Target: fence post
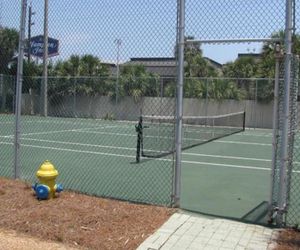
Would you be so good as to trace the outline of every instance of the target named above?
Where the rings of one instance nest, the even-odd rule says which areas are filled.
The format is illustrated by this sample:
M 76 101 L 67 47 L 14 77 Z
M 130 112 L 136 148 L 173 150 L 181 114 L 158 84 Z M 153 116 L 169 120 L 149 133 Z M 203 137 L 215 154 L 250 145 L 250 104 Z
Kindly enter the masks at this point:
M 175 139 L 176 145 L 175 166 L 175 183 L 174 206 L 179 208 L 180 204 L 181 180 L 181 160 L 182 138 L 182 124 L 183 102 L 183 93 L 184 71 L 184 37 L 185 31 L 184 33 L 185 15 L 185 0 L 177 0 L 177 11 L 178 17 L 177 25 L 178 33 L 177 38 L 178 60 L 177 65 L 178 69 L 177 74 L 178 74 L 177 83 L 177 88 L 176 111 L 176 130 Z
M 258 108 L 257 105 L 258 99 L 257 101 L 258 97 L 258 81 L 256 78 L 255 83 L 255 114 L 254 118 L 255 116 L 255 122 L 254 127 L 256 130 L 257 126 L 257 112 Z
M 288 154 L 288 140 L 289 120 L 289 116 L 290 110 L 289 106 L 290 92 L 291 70 L 292 41 L 292 0 L 286 0 L 286 13 L 285 36 L 285 67 L 284 83 L 285 89 L 284 94 L 283 115 L 282 142 L 280 152 L 280 183 L 279 188 L 280 186 L 279 193 L 279 210 L 276 223 L 281 226 L 283 223 L 283 215 L 286 211 L 287 199 L 287 175 L 286 170 L 287 172 Z
M 47 117 L 48 113 L 48 99 L 47 95 L 48 83 L 48 0 L 44 0 L 44 40 L 43 59 L 43 69 L 42 88 L 42 94 L 43 106 L 43 110 L 42 115 L 46 117 Z
M 76 98 L 77 80 L 77 76 L 76 76 L 72 79 L 74 79 L 73 82 L 73 118 L 77 118 L 76 102 L 77 101 Z
M 0 74 L 0 92 L 1 102 L 0 111 L 3 112 L 5 111 L 5 105 L 6 101 L 5 98 L 6 96 L 5 91 L 4 78 L 3 74 Z
M 272 156 L 271 177 L 271 187 L 270 191 L 269 210 L 269 220 L 272 221 L 273 212 L 273 202 L 275 198 L 274 196 L 275 176 L 276 167 L 277 149 L 278 135 L 279 137 L 278 130 L 278 108 L 279 86 L 279 72 L 280 60 L 282 57 L 280 44 L 276 44 L 275 49 L 275 74 L 274 91 L 273 112 L 273 125 L 272 146 Z
M 25 38 L 25 28 L 26 16 L 27 0 L 22 0 L 21 5 L 20 31 L 19 40 L 18 56 L 17 77 L 16 98 L 15 121 L 15 139 L 14 172 L 14 178 L 16 179 L 20 177 L 19 175 L 20 169 L 20 128 L 21 106 L 22 91 L 23 73 L 23 60 L 24 56 Z

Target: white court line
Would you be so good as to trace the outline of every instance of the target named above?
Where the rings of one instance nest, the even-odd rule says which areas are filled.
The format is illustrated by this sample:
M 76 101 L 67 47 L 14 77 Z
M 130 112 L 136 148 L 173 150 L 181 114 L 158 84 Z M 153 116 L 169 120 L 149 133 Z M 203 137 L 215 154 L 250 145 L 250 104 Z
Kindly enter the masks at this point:
M 115 123 L 113 124 L 119 123 L 119 125 L 117 126 L 115 124 L 115 127 L 125 127 L 122 123 L 126 123 L 128 127 L 132 127 L 133 125 L 131 124 L 137 124 L 137 122 L 135 121 L 109 121 L 101 119 L 93 119 L 92 122 L 85 120 L 85 118 L 76 118 L 76 120 L 71 121 L 60 121 L 55 119 L 60 119 L 58 118 L 53 118 L 56 120 L 42 120 L 26 121 L 22 120 L 21 122 L 22 124 L 31 123 L 42 123 L 55 124 L 59 124 L 64 125 L 64 124 L 83 125 L 94 125 L 91 123 L 95 123 L 99 122 L 98 126 L 101 125 L 101 126 L 105 125 L 109 123 Z M 5 122 L 0 122 L 0 124 L 15 124 L 15 121 L 7 121 Z
M 102 134 L 116 135 L 129 136 L 135 136 L 136 138 L 136 135 L 130 134 L 132 135 L 128 134 L 117 133 L 105 132 L 89 131 L 87 130 L 98 129 L 103 129 L 121 127 L 119 126 L 105 126 L 101 125 L 103 126 L 98 126 L 89 128 L 71 129 L 65 130 L 61 130 L 42 132 L 26 133 L 22 133 L 22 136 L 33 135 L 52 134 L 56 133 L 73 132 L 85 133 Z M 15 136 L 13 135 L 8 135 L 6 136 L 0 136 L 0 137 L 5 138 L 11 138 Z
M 29 147 L 55 150 L 71 152 L 84 153 L 97 155 L 112 156 L 119 157 L 132 158 L 136 158 L 136 156 L 108 153 L 89 151 L 81 150 L 77 150 L 61 148 L 52 147 L 40 146 L 29 145 L 25 144 L 21 144 L 21 146 Z M 185 163 L 199 165 L 203 165 L 218 166 L 230 168 L 243 169 L 259 170 L 264 171 L 270 171 L 270 169 L 268 168 L 254 167 L 255 166 L 239 165 L 225 164 L 215 163 L 203 162 L 189 161 L 183 160 L 182 163 Z M 157 158 L 152 160 L 159 161 L 173 161 L 172 159 Z M 0 144 L 4 144 L 13 145 L 13 143 L 10 143 L 0 142 Z M 291 171 L 294 173 L 300 173 L 300 171 Z
M 66 130 L 54 131 L 47 132 L 29 133 L 25 133 L 21 136 L 32 135 L 48 134 L 55 133 L 70 132 L 89 133 L 97 134 L 114 135 L 127 136 L 132 137 L 136 137 L 136 135 L 132 134 L 115 133 L 107 132 L 101 132 L 89 131 L 85 131 L 82 129 L 74 129 L 70 130 Z M 272 144 L 257 143 L 249 142 L 232 141 L 228 141 L 217 140 L 209 142 L 210 143 L 219 143 L 238 144 L 246 145 L 263 146 L 272 146 Z M 7 136 L 0 136 L 0 138 L 9 138 L 14 137 L 14 135 L 11 135 Z M 88 129 L 92 129 L 94 128 L 90 128 Z M 153 137 L 155 137 L 154 135 Z
M 135 158 L 135 156 L 127 155 L 116 154 L 100 152 L 89 151 L 81 150 L 77 150 L 61 148 L 52 147 L 42 146 L 38 146 L 25 144 L 21 144 L 21 146 L 36 148 L 45 149 L 57 150 L 62 151 L 73 152 L 82 153 L 93 154 L 100 155 L 111 156 L 122 157 L 131 158 Z M 13 144 L 13 143 L 0 142 L 0 144 L 14 145 Z
M 32 135 L 49 134 L 55 133 L 70 132 L 84 133 L 95 134 L 114 135 L 122 136 L 137 137 L 137 135 L 135 134 L 126 134 L 120 133 L 104 132 L 90 131 L 83 129 L 73 129 L 71 130 L 52 131 L 48 132 L 30 133 L 26 133 L 21 135 Z M 103 127 L 103 129 L 108 128 L 110 127 Z M 95 129 L 93 128 L 88 128 L 91 129 Z M 113 127 L 115 126 L 110 126 Z
M 21 138 L 21 140 L 25 140 L 41 142 L 53 143 L 70 145 L 74 145 L 91 147 L 102 148 L 117 149 L 132 150 L 136 151 L 136 148 L 120 147 L 114 146 L 100 145 L 88 144 L 71 142 L 67 142 L 50 140 L 39 139 L 25 138 Z M 262 161 L 265 162 L 271 162 L 271 160 L 265 159 L 252 158 L 242 157 L 229 156 L 213 155 L 206 154 L 190 153 L 184 152 L 181 154 L 186 155 L 199 156 L 215 158 L 231 159 L 242 160 Z
M 199 156 L 215 158 L 233 159 L 240 160 L 247 160 L 256 161 L 271 162 L 271 160 L 267 159 L 250 158 L 244 157 L 227 156 L 217 155 L 202 154 L 194 153 L 186 153 L 184 152 L 181 154 L 186 155 Z
M 5 136 L 0 136 L 0 138 L 9 138 L 11 139 L 15 136 L 13 135 L 7 135 Z
M 61 144 L 73 145 L 82 146 L 91 147 L 102 148 L 117 149 L 132 150 L 136 151 L 136 148 L 121 147 L 115 146 L 100 145 L 90 144 L 81 143 L 69 142 L 58 141 L 48 140 L 39 139 L 25 138 L 21 138 L 21 140 L 37 141 L 40 142 L 54 143 Z
M 270 142 L 269 144 L 263 143 L 246 142 L 236 141 L 226 141 L 220 140 L 211 141 L 214 143 L 221 143 L 236 144 L 250 145 L 265 146 L 272 146 L 272 145 Z
M 29 133 L 25 133 L 21 135 L 23 136 L 32 135 L 49 134 L 56 133 L 71 132 L 86 133 L 99 134 L 112 135 L 125 136 L 132 137 L 136 137 L 136 135 L 134 134 L 113 133 L 109 132 L 102 132 L 90 131 L 86 131 L 83 129 L 74 129 L 70 130 L 66 130 L 54 131 L 47 132 Z M 265 146 L 272 146 L 272 144 L 259 143 L 249 142 L 232 141 L 228 141 L 216 140 L 214 141 L 209 142 L 212 143 L 218 143 L 239 144 L 246 145 Z M 11 135 L 7 136 L 0 136 L 0 138 L 9 138 L 14 137 L 14 135 Z M 87 128 L 90 129 L 94 129 L 92 128 Z
M 58 124 L 62 125 L 67 124 L 77 125 L 86 126 L 95 126 L 95 128 L 104 126 L 114 123 L 112 124 L 121 123 L 131 123 L 127 121 L 120 122 L 122 121 L 106 122 L 102 120 L 97 120 L 96 120 L 92 122 L 81 120 L 83 121 L 52 121 L 48 120 L 50 121 L 35 121 L 38 123 Z M 112 127 L 118 127 L 122 128 L 127 127 L 131 127 L 132 129 L 132 125 L 126 124 L 127 125 L 121 124 L 117 124 L 119 125 L 115 125 Z M 25 121 L 25 123 L 30 122 L 36 122 L 34 121 Z M 98 124 L 97 123 L 97 122 L 100 122 Z M 112 126 L 111 124 L 110 126 Z
M 268 133 L 264 134 L 253 134 L 245 132 L 243 132 L 235 134 L 239 136 L 243 136 L 258 137 L 272 137 L 272 134 L 266 134 Z
M 119 133 L 105 132 L 89 131 L 77 131 L 75 132 L 84 133 L 99 134 L 111 135 L 126 136 L 133 137 L 137 137 L 137 135 L 135 134 L 129 134 Z
M 269 168 L 253 167 L 255 166 L 239 165 L 225 164 L 215 163 L 205 162 L 189 161 L 183 160 L 182 163 L 194 164 L 199 165 L 205 165 L 218 166 L 230 168 L 245 169 L 268 171 L 272 170 Z M 300 173 L 300 171 L 291 171 L 294 173 Z
M 50 131 L 44 132 L 28 133 L 22 133 L 22 136 L 33 135 L 50 134 L 58 133 L 71 132 L 80 132 L 91 133 L 91 131 L 88 131 L 88 130 L 100 128 L 103 129 L 117 127 L 119 126 L 104 126 L 102 127 L 96 127 L 86 128 L 74 129 L 64 130 Z M 14 136 L 13 134 L 12 136 Z
M 0 122 L 0 124 L 14 124 L 14 122 Z
M 214 163 L 204 162 L 190 161 L 186 161 L 184 160 L 181 162 L 185 163 L 201 165 L 206 165 L 217 166 L 221 166 L 231 168 L 249 169 L 260 170 L 266 171 L 270 171 L 270 169 L 268 168 L 257 167 L 244 165 L 236 165 L 228 164 Z

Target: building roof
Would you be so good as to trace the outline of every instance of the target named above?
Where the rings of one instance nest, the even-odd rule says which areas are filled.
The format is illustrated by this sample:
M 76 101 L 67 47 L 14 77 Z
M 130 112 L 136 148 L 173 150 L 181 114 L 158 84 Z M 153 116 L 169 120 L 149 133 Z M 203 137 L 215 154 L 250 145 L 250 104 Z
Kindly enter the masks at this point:
M 176 65 L 176 61 L 174 57 L 148 57 L 150 58 L 144 57 L 140 57 L 142 58 L 130 58 L 130 61 L 125 63 L 126 64 L 138 64 L 143 65 L 146 67 L 175 67 Z
M 147 71 L 153 73 L 166 77 L 172 77 L 176 76 L 177 72 L 177 66 L 176 68 L 177 63 L 175 57 L 141 57 L 137 58 L 130 58 L 130 61 L 126 62 L 127 63 L 122 64 L 123 66 L 135 64 L 142 65 L 146 68 Z M 205 57 L 203 58 L 212 66 L 216 69 L 219 70 L 222 68 L 222 64 L 219 63 L 209 58 Z
M 216 61 L 211 59 L 207 57 L 205 57 L 203 58 L 207 61 L 213 66 L 219 69 L 222 68 L 223 65 L 221 63 L 217 62 Z
M 238 58 L 245 57 L 251 57 L 259 59 L 263 56 L 262 55 L 261 53 L 239 53 L 238 56 Z

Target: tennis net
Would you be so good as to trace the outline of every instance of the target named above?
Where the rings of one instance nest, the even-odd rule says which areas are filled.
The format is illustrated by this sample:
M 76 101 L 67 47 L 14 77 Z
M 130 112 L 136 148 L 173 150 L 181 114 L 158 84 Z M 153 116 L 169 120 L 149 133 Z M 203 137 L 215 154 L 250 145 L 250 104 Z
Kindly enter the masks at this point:
M 239 112 L 235 113 L 231 113 L 222 115 L 208 116 L 183 116 L 182 142 L 182 149 L 187 149 L 199 145 L 239 132 L 244 131 L 245 127 L 245 112 Z M 158 158 L 173 153 L 175 150 L 175 117 L 171 116 L 162 116 L 146 115 L 140 117 L 138 126 L 140 129 L 138 133 L 140 133 L 138 137 L 140 140 L 138 143 L 137 156 L 139 156 L 140 152 L 143 157 L 151 157 Z

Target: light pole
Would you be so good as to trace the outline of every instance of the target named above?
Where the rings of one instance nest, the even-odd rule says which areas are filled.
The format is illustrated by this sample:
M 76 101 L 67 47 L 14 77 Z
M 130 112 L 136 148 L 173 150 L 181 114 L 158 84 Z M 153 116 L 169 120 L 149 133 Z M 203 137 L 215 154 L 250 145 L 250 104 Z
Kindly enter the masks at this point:
M 28 53 L 28 63 L 30 63 L 31 59 L 31 46 L 30 42 L 31 38 L 31 26 L 34 25 L 34 22 L 32 22 L 32 16 L 35 15 L 35 12 L 32 12 L 32 1 L 29 6 L 29 10 L 28 13 L 29 11 L 28 26 L 28 47 L 27 45 Z
M 115 89 L 116 95 L 115 100 L 117 106 L 118 100 L 118 94 L 119 78 L 120 71 L 119 67 L 120 53 L 120 47 L 122 44 L 122 40 L 120 39 L 115 39 L 114 43 L 115 42 L 117 46 L 117 60 L 116 65 L 117 69 L 116 76 L 116 84 Z

